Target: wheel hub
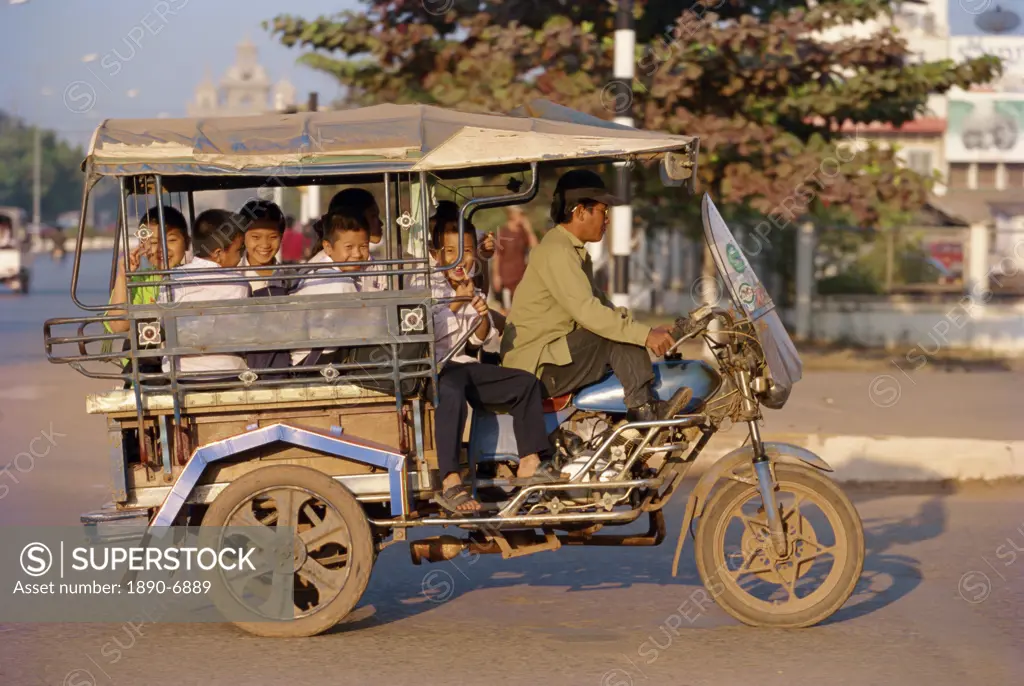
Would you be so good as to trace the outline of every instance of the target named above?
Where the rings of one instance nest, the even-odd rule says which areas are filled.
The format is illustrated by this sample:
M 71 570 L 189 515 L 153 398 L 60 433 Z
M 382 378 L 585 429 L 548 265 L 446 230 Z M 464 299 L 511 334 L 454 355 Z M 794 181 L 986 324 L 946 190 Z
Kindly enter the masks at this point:
M 300 538 L 296 537 L 293 542 L 293 573 L 298 572 L 306 562 L 308 555 L 307 549 L 305 543 Z
M 741 541 L 741 548 L 746 558 L 756 555 L 759 563 L 774 570 L 779 563 L 799 563 L 803 554 L 813 552 L 817 547 L 817 537 L 809 520 L 801 514 L 792 514 L 787 518 L 785 525 L 787 540 L 787 549 L 784 555 L 777 554 L 771 540 L 767 522 L 759 522 L 755 532 L 750 526 L 745 528 Z M 801 565 L 797 578 L 804 576 L 809 572 L 812 565 Z M 758 511 L 759 515 L 764 515 L 763 508 Z

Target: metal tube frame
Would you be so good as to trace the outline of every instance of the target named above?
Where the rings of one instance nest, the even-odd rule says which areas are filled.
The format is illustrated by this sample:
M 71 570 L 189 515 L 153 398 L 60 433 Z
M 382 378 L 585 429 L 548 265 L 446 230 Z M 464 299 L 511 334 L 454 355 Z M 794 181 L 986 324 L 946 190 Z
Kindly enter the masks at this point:
M 609 448 L 614 440 L 623 432 L 628 429 L 658 428 L 673 427 L 687 428 L 706 423 L 707 415 L 687 415 L 671 419 L 625 423 L 615 428 L 612 432 L 601 444 L 585 465 L 570 479 L 570 483 L 579 483 L 594 467 L 598 461 Z
M 624 476 L 640 456 L 648 453 L 648 446 L 660 429 L 668 427 L 690 427 L 707 423 L 705 415 L 691 415 L 667 420 L 627 423 L 617 428 L 602 443 L 583 469 L 567 483 L 538 485 L 522 489 L 497 517 L 456 519 L 428 518 L 417 520 L 379 520 L 371 523 L 387 526 L 422 526 L 464 524 L 496 524 L 500 526 L 589 521 L 626 522 L 635 520 L 643 510 L 553 515 L 512 515 L 528 497 L 539 492 L 572 489 L 600 490 L 615 489 L 656 488 L 664 482 L 662 474 L 653 479 L 584 483 L 579 483 L 609 449 L 614 439 L 627 429 L 648 429 L 645 437 L 618 476 Z M 176 427 L 180 423 L 179 380 L 190 378 L 188 373 L 178 374 L 175 361 L 178 356 L 188 354 L 188 350 L 178 350 L 175 327 L 165 327 L 166 347 L 177 351 L 169 355 L 161 350 L 140 350 L 134 326 L 140 318 L 155 318 L 151 307 L 132 307 L 130 293 L 124 307 L 129 326 L 131 374 L 137 402 L 140 450 L 144 452 L 144 395 L 148 393 L 167 393 L 166 387 L 153 387 L 143 390 L 141 381 L 165 376 L 161 374 L 140 374 L 139 359 L 164 356 L 171 357 L 170 390 L 174 400 L 174 419 Z M 386 259 L 354 263 L 362 267 L 389 267 L 385 270 L 361 271 L 353 275 L 386 274 L 390 284 L 402 283 L 406 275 L 440 273 L 455 267 L 432 265 L 427 257 L 407 259 L 402 252 L 400 231 L 395 230 L 391 212 L 386 212 Z M 538 162 L 531 162 L 531 183 L 525 191 L 488 198 L 473 198 L 465 203 L 459 216 L 459 248 L 463 249 L 466 225 L 477 209 L 508 205 L 531 200 L 539 190 Z M 420 360 L 398 360 L 398 342 L 391 340 L 392 363 L 377 365 L 391 374 L 369 375 L 368 379 L 388 379 L 395 382 L 396 408 L 400 413 L 403 405 L 400 380 L 430 375 L 436 386 L 437 365 L 424 372 L 401 373 L 404 367 L 424 363 Z M 124 245 L 126 288 L 158 285 L 171 300 L 171 278 L 165 278 L 143 284 L 130 283 L 127 279 L 127 262 L 129 250 L 127 199 L 125 177 L 120 177 L 120 238 Z M 162 277 L 170 277 L 174 272 L 167 268 L 168 249 L 162 200 L 162 177 L 153 175 L 164 262 L 150 274 Z M 423 232 L 424 245 L 429 247 L 429 231 L 427 174 L 420 171 L 421 215 L 420 228 Z M 208 308 L 216 310 L 219 303 L 197 303 L 189 308 L 181 308 L 182 313 L 162 311 L 156 315 L 162 322 L 179 316 L 202 316 Z M 423 426 L 419 412 L 415 412 L 414 428 L 421 483 L 424 472 L 429 472 L 423 456 Z M 76 296 L 80 265 L 77 257 L 72 278 L 72 299 L 82 310 L 103 311 L 111 309 L 109 304 L 94 307 L 82 304 Z M 403 510 L 408 511 L 408 459 L 401 465 Z M 243 268 L 211 268 L 210 274 L 236 274 L 239 280 L 251 281 L 258 277 L 245 277 Z M 165 470 L 169 470 L 172 461 L 168 431 L 161 431 Z M 308 265 L 274 265 L 269 268 L 276 273 L 308 269 Z M 317 365 L 308 370 L 357 368 L 365 370 L 366 365 Z M 394 202 L 398 211 L 401 207 L 400 175 L 394 174 L 395 187 Z M 384 173 L 385 207 L 392 202 L 390 190 L 391 173 Z M 283 309 L 304 309 L 286 299 L 266 304 Z M 117 353 L 103 356 L 85 356 L 58 361 L 74 362 L 118 357 Z M 193 192 L 188 190 L 190 236 L 195 213 Z M 51 339 L 50 344 L 84 342 L 85 336 Z M 270 386 L 296 383 L 289 379 L 276 381 L 267 379 L 253 384 Z M 189 391 L 224 386 L 219 383 L 189 385 Z M 223 279 L 190 280 L 190 284 L 223 283 Z M 91 186 L 87 183 L 83 195 L 83 218 Z M 80 256 L 84 231 L 79 231 L 77 251 Z M 316 341 L 313 346 L 334 347 L 330 342 Z M 430 362 L 433 362 L 433 338 L 430 334 Z M 105 336 L 88 340 L 111 340 L 122 337 Z M 119 317 L 95 317 L 94 321 L 108 321 Z M 674 446 L 660 446 L 656 452 L 670 450 Z M 403 268 L 411 264 L 425 266 L 418 269 Z M 414 399 L 414 409 L 420 410 L 420 400 Z M 340 264 L 332 262 L 317 266 L 328 267 Z M 193 353 L 213 352 L 213 348 Z M 169 417 L 164 415 L 165 426 Z

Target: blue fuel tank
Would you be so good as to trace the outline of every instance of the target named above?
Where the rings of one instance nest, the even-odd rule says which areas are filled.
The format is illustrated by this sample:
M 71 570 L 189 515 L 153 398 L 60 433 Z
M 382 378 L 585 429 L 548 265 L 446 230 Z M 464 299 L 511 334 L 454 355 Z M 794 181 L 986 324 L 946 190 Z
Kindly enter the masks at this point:
M 693 392 L 693 398 L 682 413 L 694 413 L 717 392 L 722 382 L 720 374 L 706 362 L 691 360 L 669 360 L 656 362 L 654 366 L 655 378 L 653 389 L 657 397 L 662 400 L 667 400 L 681 387 L 690 387 Z M 624 414 L 627 410 L 624 400 L 624 391 L 620 382 L 612 373 L 603 379 L 578 391 L 573 399 L 573 404 L 577 409 L 618 414 Z

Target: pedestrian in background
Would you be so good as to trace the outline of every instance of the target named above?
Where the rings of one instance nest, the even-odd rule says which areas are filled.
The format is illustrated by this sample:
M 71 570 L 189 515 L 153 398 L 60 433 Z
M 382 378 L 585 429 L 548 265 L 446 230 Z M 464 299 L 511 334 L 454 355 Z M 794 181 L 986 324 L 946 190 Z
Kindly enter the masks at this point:
M 307 257 L 307 253 L 310 249 L 312 241 L 303 227 L 296 222 L 294 216 L 286 216 L 285 221 L 286 227 L 281 240 L 281 258 L 284 263 L 296 263 L 304 261 Z
M 503 310 L 507 314 L 510 309 L 515 290 L 521 281 L 526 269 L 529 251 L 538 244 L 538 240 L 526 215 L 519 206 L 507 207 L 507 221 L 498 231 L 497 249 L 491 262 L 492 276 L 492 284 L 495 294 L 499 296 Z

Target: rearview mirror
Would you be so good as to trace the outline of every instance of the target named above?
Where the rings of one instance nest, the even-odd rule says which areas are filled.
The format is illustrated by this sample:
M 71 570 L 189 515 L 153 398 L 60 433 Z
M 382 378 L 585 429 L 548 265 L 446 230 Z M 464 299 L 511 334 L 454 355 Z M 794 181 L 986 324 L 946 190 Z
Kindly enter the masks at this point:
M 659 167 L 661 181 L 665 187 L 681 187 L 689 180 L 690 191 L 693 192 L 695 185 L 696 157 L 696 150 L 692 154 L 688 153 L 666 152 L 662 158 Z

